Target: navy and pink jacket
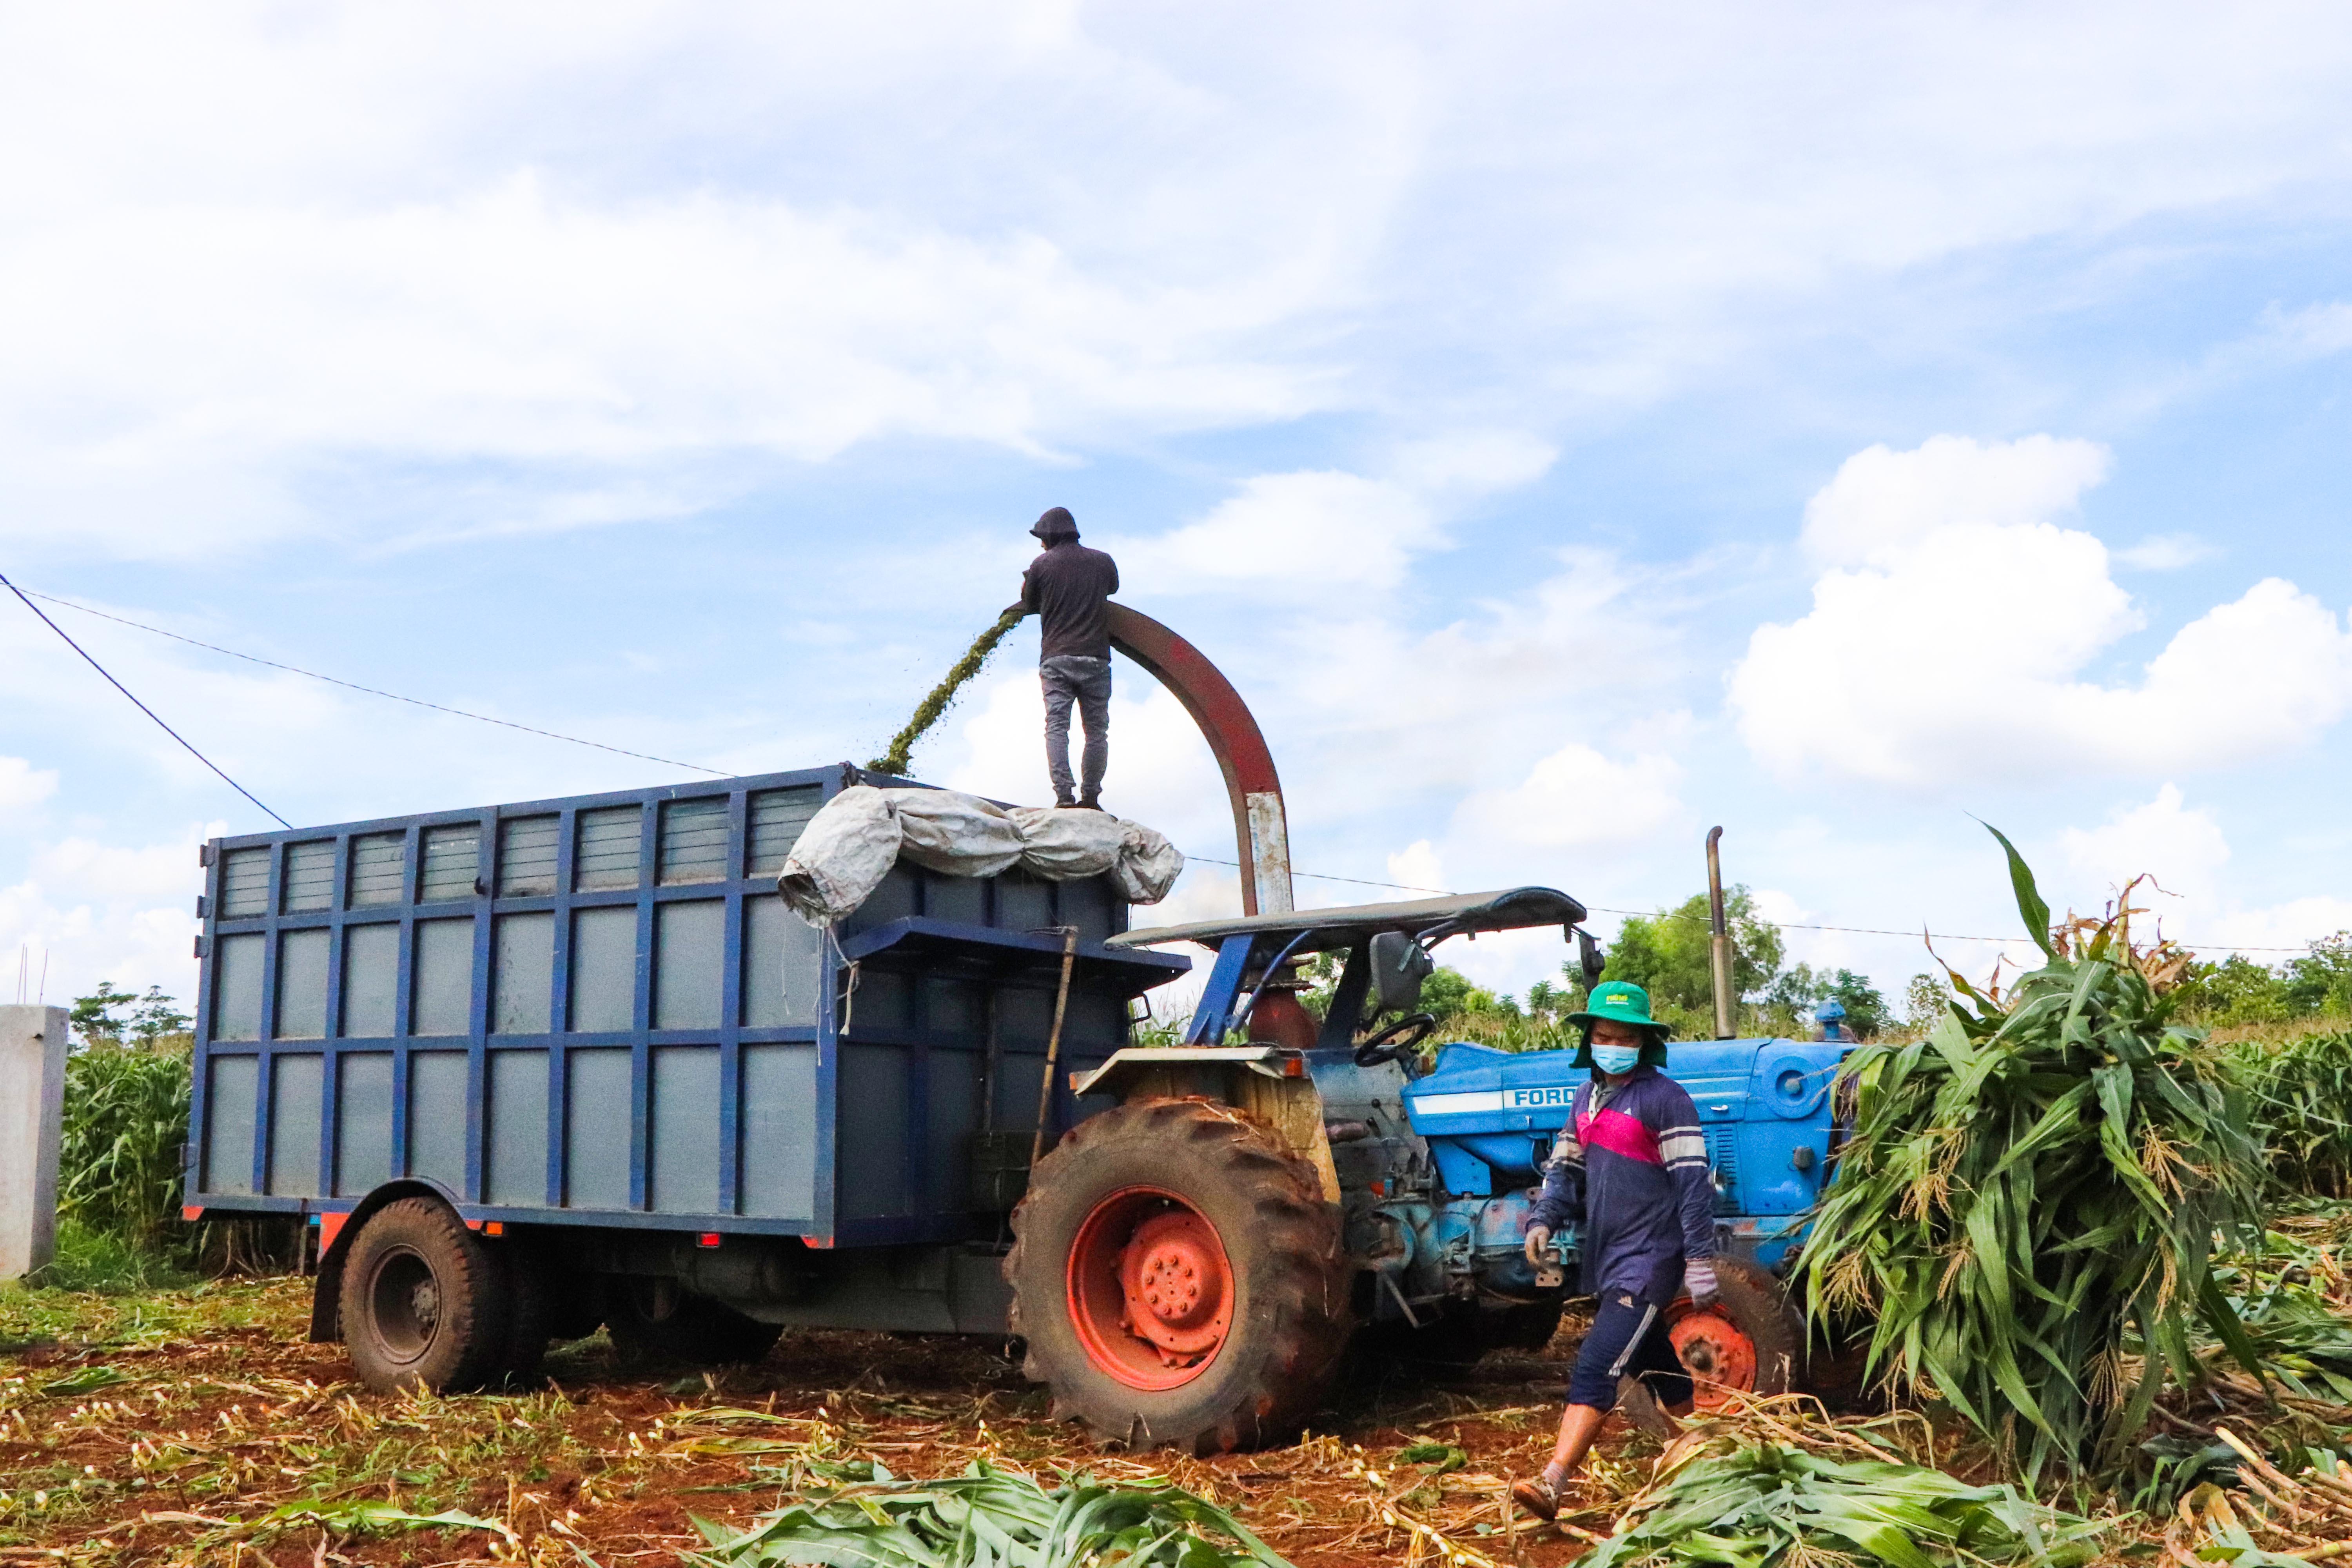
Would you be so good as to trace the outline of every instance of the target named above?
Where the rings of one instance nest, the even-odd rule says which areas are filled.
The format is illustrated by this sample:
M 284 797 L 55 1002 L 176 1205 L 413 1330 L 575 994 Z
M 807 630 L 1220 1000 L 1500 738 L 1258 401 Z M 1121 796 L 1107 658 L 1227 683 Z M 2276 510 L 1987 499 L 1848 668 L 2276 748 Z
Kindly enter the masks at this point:
M 1663 1305 L 1679 1290 L 1685 1262 L 1715 1257 L 1714 1193 L 1703 1134 L 1695 1105 L 1685 1089 L 1651 1066 L 1638 1068 L 1612 1089 L 1591 1081 L 1578 1089 L 1568 1121 L 1544 1169 L 1544 1183 L 1529 1220 L 1557 1231 L 1568 1221 L 1583 1220 L 1580 1239 L 1584 1293 L 1623 1292 Z

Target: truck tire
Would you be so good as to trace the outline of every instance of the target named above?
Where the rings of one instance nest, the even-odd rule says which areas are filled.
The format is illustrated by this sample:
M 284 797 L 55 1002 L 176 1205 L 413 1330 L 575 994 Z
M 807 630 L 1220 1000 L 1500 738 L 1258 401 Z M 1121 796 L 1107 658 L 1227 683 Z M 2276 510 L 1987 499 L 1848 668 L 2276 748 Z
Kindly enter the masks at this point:
M 1024 1374 L 1051 1387 L 1056 1417 L 1082 1421 L 1102 1438 L 1131 1447 L 1166 1447 L 1203 1454 L 1257 1447 L 1286 1437 L 1318 1407 L 1352 1330 L 1337 1206 L 1325 1204 L 1316 1172 L 1258 1124 L 1220 1102 L 1184 1098 L 1131 1102 L 1083 1121 L 1038 1163 L 1011 1222 L 1016 1240 L 1003 1269 L 1013 1293 L 1012 1330 L 1025 1340 Z
M 1696 1402 L 1702 1408 L 1723 1401 L 1722 1388 L 1776 1395 L 1802 1388 L 1806 1341 L 1805 1325 L 1779 1279 L 1749 1260 L 1720 1256 L 1714 1259 L 1720 1292 L 1717 1308 L 1703 1313 L 1685 1297 L 1669 1310 L 1668 1332 L 1678 1353 L 1698 1384 Z
M 613 1277 L 604 1281 L 606 1326 L 616 1348 L 628 1361 L 669 1360 L 704 1366 L 751 1363 L 761 1360 L 781 1338 L 782 1326 L 761 1322 L 709 1298 L 687 1290 L 667 1278 Z
M 343 1267 L 341 1306 L 342 1332 L 361 1383 L 380 1393 L 412 1386 L 445 1393 L 476 1390 L 504 1375 L 512 1333 L 509 1282 L 505 1267 L 444 1203 L 423 1196 L 395 1200 L 369 1217 L 352 1244 Z

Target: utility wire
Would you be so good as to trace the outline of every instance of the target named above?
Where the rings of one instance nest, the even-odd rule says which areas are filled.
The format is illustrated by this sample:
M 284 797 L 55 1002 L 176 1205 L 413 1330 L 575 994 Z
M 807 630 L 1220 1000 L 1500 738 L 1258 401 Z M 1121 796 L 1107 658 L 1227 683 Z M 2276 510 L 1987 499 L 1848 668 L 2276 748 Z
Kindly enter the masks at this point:
M 7 587 L 124 695 L 214 772 L 284 826 L 292 826 L 236 784 L 167 725 L 101 667 L 30 600 L 36 598 L 223 655 L 405 704 L 618 754 L 723 777 L 731 776 L 721 770 L 659 757 L 390 692 L 212 644 L 44 593 L 21 589 L 0 574 L 0 584 Z M 1966 935 L 1776 921 L 1782 929 L 1904 937 L 1924 935 L 1931 939 L 2021 944 L 2027 938 Z M 1293 869 L 1293 877 L 1450 897 L 1450 890 Z M 2210 951 L 2304 952 L 2307 947 L 2250 946 L 2242 944 L 2206 944 Z M 1659 912 L 1587 905 L 1593 911 L 1659 919 Z M 1238 868 L 1238 862 L 1202 855 L 1186 858 Z M 1663 918 L 1689 919 L 1668 912 Z
M 110 684 L 193 755 L 244 797 L 289 831 L 292 825 L 252 795 L 172 727 L 128 689 L 37 606 L 22 590 L 0 574 L 0 586 L 5 586 Z
M 1973 935 L 1774 921 L 1778 929 L 1902 937 L 1923 936 L 1930 940 L 1964 941 L 2018 945 L 2030 944 L 2030 938 Z M 1293 869 L 1293 877 L 1454 897 L 1453 890 L 1329 875 Z M 1676 913 L 1587 905 L 1588 910 L 1643 918 L 1698 921 L 1704 918 Z M 2309 945 L 2288 947 L 2213 943 L 2199 945 L 2207 951 L 2242 952 L 2306 952 Z M 1238 868 L 1238 862 L 1212 857 L 1187 855 L 1187 859 Z
M 639 752 L 394 693 L 214 645 L 50 595 L 32 591 L 31 596 L 219 654 L 392 700 L 634 758 L 723 777 L 731 776 L 723 771 Z M 8 585 L 23 598 L 29 592 Z

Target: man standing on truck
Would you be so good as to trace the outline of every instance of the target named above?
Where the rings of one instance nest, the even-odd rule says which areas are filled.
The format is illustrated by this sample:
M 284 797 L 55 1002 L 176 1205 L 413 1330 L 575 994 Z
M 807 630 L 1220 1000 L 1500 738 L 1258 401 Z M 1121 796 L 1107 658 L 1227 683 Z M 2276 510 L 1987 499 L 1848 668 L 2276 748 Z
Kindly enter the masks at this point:
M 1107 769 L 1111 669 L 1105 601 L 1119 587 L 1117 566 L 1110 554 L 1081 545 L 1073 513 L 1058 505 L 1044 512 L 1029 531 L 1041 541 L 1041 552 L 1024 572 L 1020 604 L 1042 617 L 1040 679 L 1045 703 L 1045 750 L 1057 807 L 1100 811 L 1099 789 Z M 1068 751 L 1071 707 L 1076 702 L 1085 729 L 1081 784 L 1074 785 Z
M 1554 1456 L 1538 1479 L 1514 1484 L 1512 1496 L 1522 1507 L 1550 1520 L 1619 1397 L 1619 1378 L 1632 1377 L 1641 1392 L 1678 1418 L 1690 1415 L 1695 1387 L 1665 1332 L 1664 1310 L 1685 1289 L 1702 1310 L 1717 1300 L 1712 1184 L 1698 1113 L 1687 1092 L 1663 1074 L 1668 1029 L 1652 1019 L 1646 991 L 1628 982 L 1605 982 L 1594 988 L 1586 1010 L 1570 1016 L 1585 1029 L 1576 1065 L 1591 1067 L 1591 1079 L 1577 1090 L 1568 1121 L 1547 1163 L 1540 1196 L 1531 1211 L 1524 1246 L 1530 1263 L 1543 1266 L 1554 1229 L 1580 1216 L 1581 1290 L 1599 1297 L 1599 1309 L 1578 1352 Z

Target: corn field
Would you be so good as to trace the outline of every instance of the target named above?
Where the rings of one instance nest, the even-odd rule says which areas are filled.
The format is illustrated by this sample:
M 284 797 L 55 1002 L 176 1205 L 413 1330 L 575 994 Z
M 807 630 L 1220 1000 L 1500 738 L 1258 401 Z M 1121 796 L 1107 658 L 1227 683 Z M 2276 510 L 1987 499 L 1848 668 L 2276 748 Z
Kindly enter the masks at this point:
M 99 1041 L 68 1058 L 61 1133 L 59 1205 L 60 1216 L 141 1248 L 156 1248 L 177 1220 L 181 1201 L 182 1148 L 187 1131 L 192 1089 L 190 1037 L 173 1035 L 147 1046 Z

